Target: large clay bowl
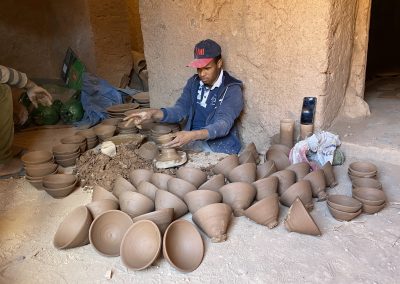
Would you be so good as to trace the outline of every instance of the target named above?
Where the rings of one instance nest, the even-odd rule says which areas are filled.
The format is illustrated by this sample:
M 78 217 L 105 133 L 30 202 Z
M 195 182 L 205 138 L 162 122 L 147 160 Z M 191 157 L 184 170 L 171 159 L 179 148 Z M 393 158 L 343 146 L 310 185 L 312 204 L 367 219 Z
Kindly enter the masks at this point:
M 193 184 L 185 180 L 178 178 L 173 178 L 169 179 L 167 184 L 168 188 L 168 191 L 174 194 L 180 198 L 181 199 L 183 199 L 185 195 L 189 192 L 193 191 L 197 189 Z
M 284 205 L 288 207 L 290 207 L 297 198 L 300 198 L 307 210 L 312 209 L 313 207 L 312 193 L 311 186 L 310 182 L 307 180 L 300 180 L 292 185 L 282 194 L 280 198 L 280 202 Z
M 119 202 L 121 210 L 122 211 L 126 213 L 133 218 L 150 212 L 154 210 L 154 202 L 149 198 L 137 192 L 126 191 L 121 194 L 119 198 Z
M 157 190 L 159 190 L 156 186 L 151 183 L 146 181 L 142 181 L 139 185 L 137 189 L 137 192 L 146 196 L 153 201 L 155 201 L 155 197 Z
M 113 136 L 116 130 L 116 126 L 112 125 L 106 125 L 100 124 L 94 128 L 94 130 L 96 134 L 100 139 L 104 140 Z
M 288 213 L 284 221 L 284 225 L 289 231 L 304 234 L 319 236 L 321 235 L 321 232 L 313 219 L 304 206 L 301 200 L 297 198 L 289 209 Z
M 138 187 L 141 182 L 144 181 L 150 181 L 151 178 L 154 172 L 152 170 L 144 169 L 133 169 L 129 174 L 129 179 L 132 184 L 136 187 Z
M 225 185 L 225 178 L 223 174 L 219 174 L 212 176 L 209 180 L 202 184 L 198 189 L 201 190 L 210 190 L 218 192 L 221 187 Z
M 50 195 L 55 198 L 62 198 L 68 196 L 76 187 L 78 181 L 76 179 L 75 182 L 73 184 L 60 188 L 49 188 L 43 185 L 43 189 Z
M 150 181 L 150 182 L 158 188 L 162 190 L 168 190 L 168 181 L 173 177 L 169 175 L 162 173 L 155 173 L 151 176 Z
M 79 152 L 79 145 L 71 144 L 58 144 L 52 148 L 54 155 L 66 155 L 75 153 Z
M 253 185 L 243 182 L 233 182 L 235 183 L 230 183 L 220 188 L 220 192 L 223 197 L 223 203 L 230 205 L 233 210 L 235 216 L 242 216 L 244 210 L 248 208 L 253 200 L 256 194 L 256 190 Z
M 212 170 L 214 173 L 215 174 L 223 174 L 226 178 L 231 170 L 239 165 L 239 160 L 237 155 L 230 155 L 228 156 L 219 162 L 214 166 Z
M 198 210 L 192 215 L 192 219 L 197 226 L 203 231 L 205 232 L 212 242 L 221 242 L 226 240 L 227 236 L 226 232 L 231 219 L 232 214 L 232 210 L 230 206 L 226 204 L 222 203 L 214 203 L 203 207 Z
M 184 196 L 184 200 L 188 207 L 190 212 L 193 214 L 198 210 L 203 207 L 210 204 L 214 203 L 218 203 L 222 201 L 222 197 L 220 193 L 218 192 L 207 190 L 195 190 L 197 191 L 192 191 L 188 193 Z
M 142 159 L 150 161 L 154 159 L 158 155 L 159 151 L 157 146 L 155 143 L 151 142 L 145 142 L 138 150 L 138 154 Z
M 383 209 L 386 205 L 386 203 L 383 203 L 383 204 L 375 206 L 371 205 L 363 204 L 362 207 L 362 211 L 367 214 L 373 214 L 378 212 Z
M 158 227 L 162 235 L 164 233 L 168 226 L 173 220 L 174 213 L 174 209 L 172 208 L 166 208 L 159 210 L 141 215 L 132 219 L 134 223 L 141 220 L 149 220 L 155 223 Z
M 326 199 L 327 195 L 325 191 L 326 185 L 325 176 L 323 170 L 319 169 L 307 174 L 304 178 L 304 180 L 308 180 L 311 184 L 311 188 L 312 190 L 313 196 L 318 198 L 319 201 L 324 200 Z
M 358 211 L 351 213 L 347 212 L 338 210 L 332 207 L 328 204 L 328 208 L 331 214 L 336 220 L 343 221 L 349 221 L 361 214 L 362 210 L 361 207 Z
M 187 181 L 191 183 L 197 188 L 204 183 L 207 179 L 207 174 L 200 169 L 188 167 L 180 167 L 176 173 L 176 177 Z
M 78 178 L 74 175 L 70 174 L 54 174 L 44 177 L 43 178 L 43 185 L 48 188 L 52 188 L 54 189 L 61 188 L 74 184 Z
M 377 206 L 381 205 L 386 202 L 386 197 L 385 193 L 381 190 L 374 188 L 361 187 L 357 187 L 353 189 L 353 197 L 355 198 L 364 204 L 368 205 Z
M 251 163 L 255 163 L 256 165 L 256 158 L 255 158 L 253 153 L 249 151 L 243 151 L 239 156 L 239 162 L 240 164 Z
M 331 207 L 337 210 L 344 212 L 350 213 L 354 213 L 360 210 L 362 206 L 362 203 L 356 199 L 349 196 L 341 195 L 329 195 L 327 199 L 327 204 Z
M 257 202 L 244 211 L 244 215 L 255 222 L 262 225 L 266 226 L 270 229 L 278 225 L 279 211 L 279 198 L 277 194 L 278 193 L 274 193 L 269 195 L 263 199 Z
M 286 169 L 294 171 L 296 175 L 296 180 L 298 181 L 304 178 L 306 175 L 310 173 L 310 166 L 308 163 L 304 162 L 300 162 L 300 163 L 290 165 L 290 166 Z
M 128 191 L 137 191 L 137 189 L 127 180 L 121 176 L 119 176 L 115 179 L 112 192 L 115 196 L 119 198 L 119 197 L 123 192 Z
M 175 195 L 167 191 L 162 190 L 158 190 L 156 193 L 155 202 L 155 210 L 159 210 L 167 208 L 173 208 L 174 210 L 174 219 L 176 219 L 182 216 L 188 212 L 188 208 L 184 201 Z
M 110 210 L 105 212 L 100 215 L 95 219 L 90 227 L 89 236 L 90 242 L 96 250 L 101 254 L 105 256 L 120 256 L 120 248 L 123 237 L 129 228 L 133 223 L 132 219 L 125 213 L 121 211 L 117 210 Z
M 325 176 L 326 185 L 330 187 L 333 187 L 337 185 L 337 183 L 334 172 L 332 164 L 328 161 L 322 168 L 323 171 Z
M 271 175 L 277 177 L 279 181 L 278 184 L 278 194 L 281 195 L 293 184 L 296 182 L 296 175 L 293 171 L 289 170 L 282 170 L 277 172 L 276 172 Z
M 92 194 L 92 201 L 95 201 L 103 199 L 109 199 L 119 202 L 117 198 L 110 192 L 104 188 L 96 185 L 97 186 L 94 186 Z
M 273 194 L 277 192 L 279 180 L 276 176 L 269 176 L 271 177 L 264 178 L 252 183 L 252 184 L 256 189 L 257 193 L 256 196 L 256 200 L 258 201 L 263 199 L 267 196 L 271 194 Z
M 255 181 L 256 179 L 256 170 L 257 168 L 255 163 L 247 163 L 240 165 L 231 170 L 229 174 L 228 173 L 228 178 L 230 182 L 246 182 L 251 183 Z
M 93 201 L 87 205 L 86 203 L 86 207 L 88 208 L 94 219 L 103 213 L 110 210 L 116 210 L 119 208 L 119 204 L 116 201 L 108 199 L 101 199 L 103 200 Z
M 349 169 L 353 175 L 354 175 L 362 177 L 368 177 L 376 175 L 378 169 L 377 168 L 373 163 L 367 162 L 354 162 L 349 165 Z
M 79 206 L 67 215 L 59 226 L 53 240 L 53 245 L 58 249 L 65 249 L 72 248 L 85 245 L 89 243 L 89 229 L 93 219 L 88 209 L 84 206 Z
M 129 268 L 135 270 L 141 270 L 146 268 L 154 262 L 160 253 L 162 241 L 161 234 L 156 224 L 148 220 L 141 220 L 132 225 L 125 234 L 122 240 L 120 250 L 121 259 L 124 265 Z
M 53 155 L 52 153 L 48 151 L 41 150 L 39 151 L 31 151 L 25 154 L 21 157 L 21 159 L 25 166 L 27 166 L 45 163 L 49 162 L 53 159 Z
M 30 176 L 34 177 L 41 176 L 45 176 L 50 174 L 57 170 L 58 165 L 54 163 L 48 162 L 47 163 L 25 166 L 26 173 Z
M 261 179 L 265 178 L 269 176 L 277 171 L 274 161 L 266 161 L 266 162 L 257 166 L 257 179 Z
M 353 188 L 358 187 L 367 187 L 374 188 L 382 190 L 382 186 L 381 182 L 375 179 L 371 178 L 355 178 L 352 180 L 352 184 Z
M 268 150 L 266 154 L 266 157 L 268 161 L 274 161 L 276 167 L 278 171 L 286 169 L 290 164 L 289 158 L 288 157 L 285 153 L 278 150 Z
M 168 226 L 163 239 L 163 255 L 172 266 L 178 270 L 184 272 L 190 272 L 195 270 L 201 264 L 204 253 L 204 245 L 201 236 L 194 225 L 185 220 L 176 220 Z
M 290 151 L 291 149 L 287 146 L 283 144 L 274 144 L 270 146 L 268 150 L 277 150 L 282 152 L 287 156 L 289 157 Z

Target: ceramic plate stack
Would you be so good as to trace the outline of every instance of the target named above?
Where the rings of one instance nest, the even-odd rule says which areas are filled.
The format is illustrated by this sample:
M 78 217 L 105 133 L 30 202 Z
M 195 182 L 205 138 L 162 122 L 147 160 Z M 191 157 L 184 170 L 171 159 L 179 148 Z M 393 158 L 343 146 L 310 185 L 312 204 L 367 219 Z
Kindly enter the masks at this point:
M 79 145 L 71 144 L 60 144 L 53 147 L 53 153 L 58 164 L 64 167 L 67 167 L 72 166 L 76 164 L 76 160 L 80 155 L 80 147 Z
M 138 103 L 141 109 L 142 108 L 148 108 L 150 107 L 150 103 L 149 94 L 148 92 L 140 92 L 142 93 L 137 93 L 133 98 L 134 102 Z
M 126 104 L 120 104 L 111 106 L 106 109 L 109 118 L 124 118 L 125 116 L 124 112 L 125 113 L 127 111 L 133 110 L 139 107 L 139 104 L 137 103 L 130 103 Z
M 22 156 L 21 159 L 24 165 L 26 172 L 26 179 L 36 188 L 42 190 L 42 181 L 45 176 L 50 175 L 57 173 L 58 165 L 54 163 L 53 154 L 48 151 L 31 151 Z

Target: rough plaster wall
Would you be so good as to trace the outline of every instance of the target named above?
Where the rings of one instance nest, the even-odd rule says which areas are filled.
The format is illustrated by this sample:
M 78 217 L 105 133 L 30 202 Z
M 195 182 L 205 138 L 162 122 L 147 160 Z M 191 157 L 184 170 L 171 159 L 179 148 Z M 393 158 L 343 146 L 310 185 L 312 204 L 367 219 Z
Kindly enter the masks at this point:
M 269 142 L 269 137 L 278 132 L 280 119 L 288 117 L 299 119 L 303 96 L 319 96 L 325 93 L 325 87 L 327 64 L 328 30 L 331 1 L 311 0 L 290 0 L 270 1 L 262 0 L 244 1 L 222 0 L 205 1 L 195 0 L 167 1 L 141 0 L 140 5 L 145 51 L 149 69 L 151 105 L 157 107 L 173 104 L 179 96 L 186 81 L 195 71 L 184 67 L 192 58 L 194 44 L 204 38 L 213 38 L 222 45 L 225 68 L 244 82 L 245 107 L 241 120 L 242 137 L 245 143 L 254 141 L 261 152 Z M 317 112 L 324 113 L 324 105 L 319 102 Z
M 129 22 L 130 27 L 131 45 L 132 50 L 134 50 L 142 53 L 144 52 L 143 43 L 143 38 L 142 34 L 140 18 L 139 9 L 139 0 L 126 0 L 128 6 Z

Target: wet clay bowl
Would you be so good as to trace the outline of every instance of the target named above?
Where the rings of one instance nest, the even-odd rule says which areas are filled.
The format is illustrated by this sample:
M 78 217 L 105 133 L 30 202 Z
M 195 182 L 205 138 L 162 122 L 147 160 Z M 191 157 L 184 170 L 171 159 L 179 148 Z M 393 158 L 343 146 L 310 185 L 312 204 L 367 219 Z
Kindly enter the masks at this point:
M 119 202 L 121 210 L 122 211 L 126 213 L 133 218 L 150 212 L 154 210 L 154 202 L 149 198 L 137 192 L 125 191 L 119 197 Z
M 279 213 L 279 198 L 277 193 L 272 193 L 274 194 L 269 195 L 263 199 L 255 203 L 244 211 L 244 215 L 255 222 L 262 225 L 267 226 L 270 230 L 278 225 Z
M 385 193 L 381 190 L 375 188 L 361 187 L 357 187 L 353 189 L 353 197 L 355 198 L 364 204 L 373 206 L 377 206 L 381 205 L 386 202 L 386 198 Z
M 30 176 L 27 174 L 26 173 L 25 178 L 29 181 L 40 181 L 38 180 L 42 181 L 43 178 L 47 176 L 56 174 L 58 170 L 57 169 L 52 173 L 48 174 L 44 176 L 35 176 L 37 177 Z
M 214 174 L 223 174 L 226 178 L 231 170 L 239 165 L 239 159 L 237 155 L 229 155 L 215 165 L 212 170 Z
M 184 272 L 191 272 L 198 268 L 202 261 L 204 254 L 204 245 L 200 234 L 194 225 L 185 220 L 176 220 L 168 226 L 163 239 L 163 255 L 172 266 L 178 270 Z
M 256 165 L 256 159 L 253 154 L 252 152 L 248 151 L 243 151 L 239 156 L 239 162 L 240 164 L 251 163 L 255 163 Z
M 352 174 L 353 175 L 363 177 L 370 177 L 376 175 L 377 171 L 377 167 L 373 163 L 367 162 L 354 162 L 349 165 L 349 170 Z
M 97 137 L 93 129 L 94 128 L 90 128 L 88 129 L 80 130 L 75 133 L 77 135 L 83 136 L 84 137 L 89 141 L 91 139 L 97 139 Z
M 268 150 L 266 154 L 266 157 L 268 161 L 274 161 L 276 167 L 278 171 L 282 170 L 290 166 L 290 162 L 288 157 L 285 153 L 278 150 Z
M 141 182 L 144 181 L 150 181 L 151 178 L 154 173 L 152 170 L 144 169 L 133 169 L 129 174 L 129 179 L 132 184 L 136 187 L 138 187 Z
M 167 191 L 163 190 L 159 190 L 156 192 L 155 201 L 155 209 L 157 210 L 161 210 L 167 208 L 173 208 L 174 210 L 174 214 L 173 218 L 174 220 L 179 218 L 184 215 L 188 212 L 188 208 L 185 202 L 175 195 Z
M 26 173 L 30 176 L 32 177 L 45 176 L 50 174 L 57 170 L 58 165 L 54 163 L 47 162 L 47 163 L 31 165 L 29 166 L 25 166 Z
M 225 185 L 225 178 L 223 174 L 219 174 L 212 176 L 209 180 L 202 184 L 198 189 L 201 190 L 210 190 L 218 192 L 221 187 Z
M 21 157 L 21 159 L 25 166 L 29 166 L 39 164 L 50 162 L 53 158 L 53 154 L 51 152 L 42 150 L 38 150 L 40 151 L 31 151 L 25 154 Z
M 273 176 L 278 178 L 278 194 L 281 195 L 293 184 L 296 182 L 296 173 L 291 170 L 286 170 L 288 169 L 284 170 L 278 171 L 274 173 L 269 177 Z
M 54 155 L 64 155 L 71 154 L 79 152 L 79 145 L 71 144 L 58 144 L 52 148 Z
M 285 155 L 289 157 L 290 151 L 291 150 L 288 146 L 281 144 L 274 144 L 270 146 L 268 150 L 277 150 L 283 152 Z
M 132 225 L 125 234 L 121 242 L 120 251 L 121 259 L 124 265 L 129 268 L 135 270 L 141 270 L 146 268 L 154 262 L 160 253 L 162 242 L 161 233 L 157 226 L 154 222 L 147 220 L 141 220 Z
M 343 221 L 349 221 L 361 214 L 362 210 L 361 207 L 358 211 L 351 213 L 347 212 L 338 210 L 332 207 L 328 204 L 328 208 L 331 214 L 336 220 Z
M 64 167 L 68 167 L 73 166 L 76 164 L 76 159 L 79 157 L 72 157 L 74 158 L 62 159 L 58 159 L 56 160 L 58 164 Z
M 62 138 L 60 142 L 63 144 L 80 144 L 84 142 L 85 142 L 86 138 L 84 136 L 78 135 L 73 135 L 71 136 L 70 136 Z
M 200 169 L 188 167 L 180 167 L 176 173 L 176 177 L 187 181 L 194 185 L 197 188 L 204 183 L 207 179 L 207 174 Z
M 159 190 L 156 186 L 151 183 L 146 181 L 142 181 L 139 185 L 137 189 L 137 192 L 142 194 L 154 201 L 155 199 L 156 192 Z
M 266 161 L 266 162 L 257 166 L 257 180 L 265 178 L 269 176 L 277 171 L 274 161 Z
M 284 223 L 285 227 L 291 232 L 295 232 L 309 235 L 320 236 L 321 232 L 317 225 L 309 213 L 304 206 L 299 197 L 293 203 L 288 212 L 285 218 Z
M 95 201 L 103 199 L 109 199 L 119 202 L 118 198 L 115 197 L 114 194 L 113 194 L 104 188 L 100 186 L 96 185 L 97 186 L 94 186 L 92 194 L 92 201 Z
M 176 136 L 172 134 L 164 134 L 159 136 L 153 137 L 156 143 L 159 144 L 165 144 L 173 140 Z
M 353 188 L 358 187 L 367 187 L 374 188 L 382 190 L 382 186 L 381 182 L 373 178 L 355 178 L 353 179 L 352 180 L 352 184 Z
M 246 182 L 251 183 L 255 181 L 256 179 L 256 172 L 257 168 L 255 163 L 246 163 L 238 166 L 231 170 L 228 175 L 228 178 L 230 182 Z
M 172 178 L 170 179 L 169 179 L 167 184 L 168 188 L 168 191 L 174 194 L 180 198 L 183 199 L 186 194 L 197 189 L 193 184 L 185 180 L 178 178 Z
M 78 149 L 79 150 L 75 152 L 70 154 L 55 154 L 55 156 L 54 154 L 56 161 L 61 160 L 70 159 L 72 158 L 76 158 L 80 156 L 80 150 Z
M 150 181 L 150 182 L 158 188 L 162 190 L 168 190 L 168 181 L 173 177 L 169 175 L 162 173 L 155 173 L 151 176 Z
M 264 178 L 252 183 L 252 184 L 256 189 L 257 193 L 256 196 L 256 200 L 258 201 L 263 199 L 267 196 L 271 194 L 273 194 L 277 192 L 279 180 L 276 176 L 269 176 L 271 177 Z
M 223 203 L 230 205 L 233 211 L 235 216 L 242 216 L 244 210 L 248 208 L 254 199 L 256 194 L 256 190 L 253 185 L 245 182 L 233 182 L 235 183 L 230 183 L 221 187 L 219 191 L 223 197 Z
M 300 162 L 300 163 L 293 164 L 286 168 L 289 170 L 291 170 L 295 172 L 297 181 L 301 180 L 302 179 L 308 174 L 310 173 L 310 166 L 309 164 L 304 162 Z
M 310 182 L 307 180 L 302 180 L 297 182 L 292 185 L 282 194 L 280 198 L 280 202 L 284 205 L 288 207 L 290 207 L 296 199 L 296 198 L 300 198 L 306 209 L 312 209 L 313 207 L 312 193 L 311 186 Z
M 137 191 L 137 189 L 127 180 L 121 176 L 119 176 L 115 179 L 112 191 L 112 193 L 117 197 L 121 196 L 119 195 L 126 191 Z
M 218 203 L 222 201 L 222 197 L 220 193 L 218 192 L 213 191 L 209 190 L 195 190 L 197 191 L 192 191 L 188 193 L 184 196 L 184 200 L 188 207 L 190 212 L 193 214 L 198 210 L 203 207 L 209 205 L 209 204 Z
M 85 245 L 89 243 L 89 229 L 93 219 L 88 209 L 84 206 L 79 206 L 69 213 L 62 222 L 59 226 L 56 233 L 54 237 L 53 244 L 57 249 L 65 249 L 72 248 Z
M 92 201 L 91 203 L 87 204 L 86 205 L 92 215 L 92 216 L 94 219 L 103 213 L 110 210 L 116 210 L 119 208 L 119 204 L 116 201 L 108 199 L 101 199 L 103 200 Z
M 48 188 L 54 188 L 52 189 L 62 188 L 73 184 L 77 181 L 77 177 L 75 175 L 69 174 L 55 174 L 53 175 L 47 176 L 43 178 L 43 185 Z
M 386 203 L 383 203 L 383 204 L 376 206 L 364 204 L 362 206 L 362 211 L 367 214 L 373 214 L 378 212 L 383 209 L 386 205 Z
M 100 124 L 94 128 L 94 130 L 96 134 L 100 139 L 104 140 L 113 136 L 116 130 L 116 126 L 110 125 L 102 125 Z
M 62 198 L 68 196 L 76 187 L 78 181 L 76 179 L 75 182 L 72 184 L 64 187 L 58 188 L 49 188 L 43 185 L 43 189 L 50 195 L 54 198 Z
M 157 156 L 159 152 L 158 148 L 156 144 L 152 142 L 145 142 L 138 150 L 138 154 L 142 159 L 151 161 L 152 160 Z
M 362 206 L 362 203 L 356 199 L 349 196 L 341 195 L 329 195 L 327 199 L 327 203 L 330 207 L 340 211 L 350 213 L 354 213 L 360 210 Z
M 174 213 L 174 209 L 172 208 L 166 208 L 159 210 L 141 215 L 132 219 L 134 223 L 141 220 L 149 220 L 155 223 L 158 227 L 162 235 L 164 233 L 168 226 L 173 220 Z
M 165 125 L 154 125 L 151 129 L 152 135 L 155 136 L 159 136 L 167 134 L 171 132 L 172 130 L 169 126 Z
M 107 118 L 109 119 L 104 119 L 101 123 L 102 125 L 106 125 L 117 126 L 119 122 L 123 121 L 122 120 L 121 118 Z

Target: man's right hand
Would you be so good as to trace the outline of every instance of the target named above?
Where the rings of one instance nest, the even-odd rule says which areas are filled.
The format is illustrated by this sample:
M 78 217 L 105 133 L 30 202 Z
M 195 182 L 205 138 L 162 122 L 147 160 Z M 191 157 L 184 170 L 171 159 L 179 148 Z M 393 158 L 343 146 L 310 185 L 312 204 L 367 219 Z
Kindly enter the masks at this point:
M 125 125 L 128 125 L 133 122 L 136 126 L 141 124 L 146 121 L 159 120 L 163 119 L 163 112 L 159 109 L 146 109 L 146 110 L 134 112 L 124 118 L 123 121 L 127 121 Z

